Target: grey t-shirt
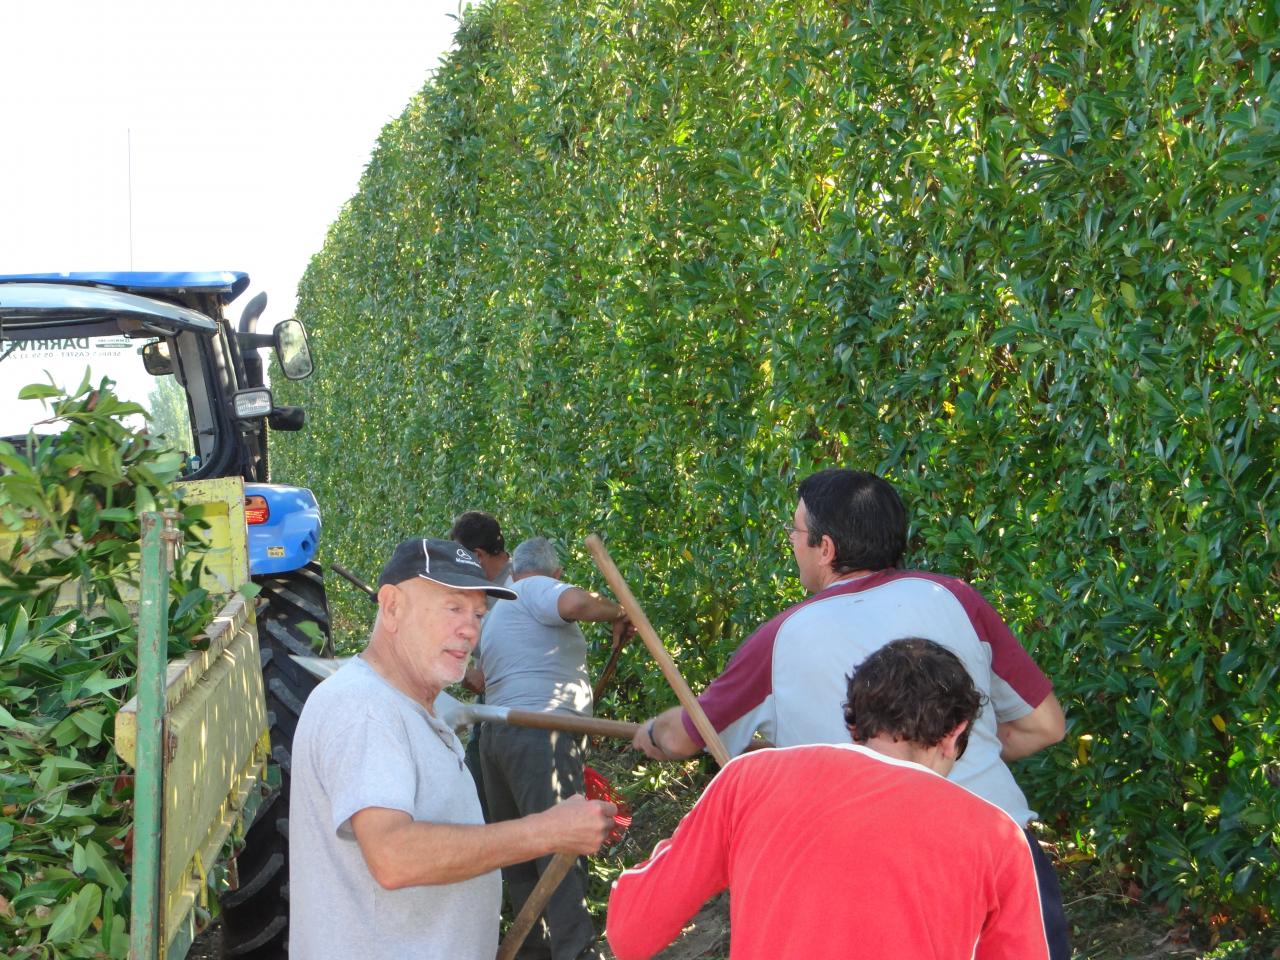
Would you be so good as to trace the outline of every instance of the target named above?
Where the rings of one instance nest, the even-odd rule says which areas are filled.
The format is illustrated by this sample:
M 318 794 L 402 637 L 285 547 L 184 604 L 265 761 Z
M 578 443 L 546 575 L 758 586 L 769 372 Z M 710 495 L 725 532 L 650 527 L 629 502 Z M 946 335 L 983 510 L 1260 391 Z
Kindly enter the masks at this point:
M 500 602 L 488 613 L 483 626 L 479 658 L 485 678 L 485 702 L 492 705 L 524 710 L 568 712 L 590 717 L 592 710 L 591 688 L 585 665 L 587 644 L 578 626 L 559 617 L 558 598 L 572 586 L 547 576 L 535 575 L 522 578 L 511 584 L 519 599 Z
M 496 870 L 459 883 L 385 890 L 372 878 L 351 827 L 350 817 L 364 808 L 379 807 L 405 811 L 418 821 L 459 824 L 484 823 L 473 778 L 465 766 L 462 746 L 452 731 L 415 701 L 388 684 L 359 656 L 317 687 L 307 700 L 294 738 L 289 822 L 290 872 L 290 957 L 309 960 L 492 960 L 498 946 L 501 880 Z

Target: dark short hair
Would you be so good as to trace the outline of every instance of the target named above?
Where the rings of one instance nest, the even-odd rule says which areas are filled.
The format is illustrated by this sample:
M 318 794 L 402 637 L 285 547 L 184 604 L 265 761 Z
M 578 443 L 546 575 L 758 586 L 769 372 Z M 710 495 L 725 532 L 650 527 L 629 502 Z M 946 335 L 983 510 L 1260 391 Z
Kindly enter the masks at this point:
M 448 537 L 472 551 L 479 549 L 491 554 L 500 554 L 505 552 L 505 542 L 499 523 L 491 514 L 481 511 L 467 511 L 456 517 Z
M 847 700 L 844 707 L 844 717 L 855 742 L 862 743 L 881 735 L 927 747 L 935 746 L 962 722 L 967 725 L 957 742 L 958 751 L 963 754 L 971 728 L 985 700 L 975 687 L 969 674 L 957 655 L 929 639 L 906 638 L 893 641 L 878 650 L 857 666 L 847 680 Z
M 900 497 L 887 480 L 868 472 L 837 468 L 821 470 L 805 478 L 799 485 L 798 494 L 807 514 L 809 546 L 819 546 L 824 535 L 831 537 L 837 553 L 832 565 L 836 573 L 857 570 L 879 570 L 896 566 L 905 552 L 907 535 L 907 513 Z

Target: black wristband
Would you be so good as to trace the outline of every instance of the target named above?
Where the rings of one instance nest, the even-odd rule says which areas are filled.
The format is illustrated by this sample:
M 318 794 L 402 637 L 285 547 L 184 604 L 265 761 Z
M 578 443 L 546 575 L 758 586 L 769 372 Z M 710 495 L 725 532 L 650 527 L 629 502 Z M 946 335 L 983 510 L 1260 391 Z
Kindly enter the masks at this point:
M 647 734 L 654 749 L 661 753 L 664 758 L 669 756 L 665 750 L 658 744 L 654 735 L 654 731 L 656 722 L 656 718 L 651 720 L 646 729 Z

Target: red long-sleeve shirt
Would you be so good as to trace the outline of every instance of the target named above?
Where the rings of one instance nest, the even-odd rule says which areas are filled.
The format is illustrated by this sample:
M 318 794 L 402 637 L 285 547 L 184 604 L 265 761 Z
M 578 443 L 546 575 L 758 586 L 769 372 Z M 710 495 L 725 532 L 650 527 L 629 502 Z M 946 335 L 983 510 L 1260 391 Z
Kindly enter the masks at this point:
M 660 843 L 649 860 L 621 874 L 610 895 L 606 935 L 619 960 L 648 958 L 671 942 L 706 900 L 726 887 L 730 890 L 731 960 L 847 960 L 852 957 L 900 960 L 1049 960 L 1035 873 L 1027 836 L 1005 812 L 923 767 L 853 745 L 823 745 L 759 751 L 732 760 L 716 778 L 670 838 Z

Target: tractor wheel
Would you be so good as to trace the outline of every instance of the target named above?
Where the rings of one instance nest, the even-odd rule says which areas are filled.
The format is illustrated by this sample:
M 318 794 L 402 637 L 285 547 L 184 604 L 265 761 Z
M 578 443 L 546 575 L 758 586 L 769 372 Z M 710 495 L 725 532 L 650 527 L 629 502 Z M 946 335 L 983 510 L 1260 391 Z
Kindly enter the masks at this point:
M 304 701 L 319 681 L 290 658 L 290 654 L 317 655 L 314 643 L 300 625 L 310 621 L 318 626 L 325 640 L 319 655 L 333 656 L 328 610 L 320 565 L 313 563 L 291 573 L 255 578 L 261 587 L 257 613 L 258 632 L 273 762 L 278 768 L 281 786 L 265 799 L 246 835 L 244 848 L 237 857 L 238 888 L 221 897 L 224 957 L 246 960 L 280 960 L 287 956 L 288 926 L 288 863 L 287 842 L 292 741 Z

